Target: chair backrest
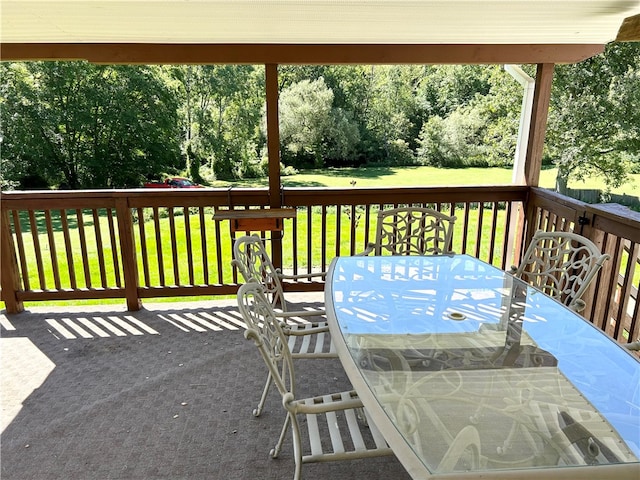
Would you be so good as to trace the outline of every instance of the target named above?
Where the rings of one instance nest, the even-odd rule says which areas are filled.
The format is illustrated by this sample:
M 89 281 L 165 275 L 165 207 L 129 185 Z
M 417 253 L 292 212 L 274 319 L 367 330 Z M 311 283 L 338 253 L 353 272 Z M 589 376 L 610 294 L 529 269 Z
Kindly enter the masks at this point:
M 234 258 L 231 264 L 236 267 L 246 282 L 256 282 L 264 286 L 267 296 L 271 301 L 271 306 L 278 306 L 284 311 L 286 311 L 286 303 L 284 299 L 283 289 L 276 269 L 273 264 L 262 240 L 257 235 L 241 236 L 234 241 L 233 252 Z
M 374 254 L 379 255 L 387 254 L 396 255 L 416 255 L 445 254 L 452 253 L 452 244 L 453 226 L 457 217 L 447 215 L 432 209 L 421 207 L 405 207 L 388 210 L 382 210 L 378 213 L 377 226 Z
M 239 288 L 237 298 L 239 310 L 246 325 L 245 338 L 252 340 L 258 348 L 281 395 L 291 394 L 295 396 L 295 380 L 292 357 L 287 340 L 270 302 L 266 296 L 263 286 L 255 282 L 248 282 Z
M 602 254 L 596 245 L 588 239 L 578 234 L 567 232 L 548 232 L 538 231 L 534 235 L 527 249 L 519 266 L 515 271 L 514 275 L 535 286 L 553 298 L 557 299 L 570 308 L 580 310 L 583 305 L 581 298 L 604 262 L 610 257 L 606 254 Z

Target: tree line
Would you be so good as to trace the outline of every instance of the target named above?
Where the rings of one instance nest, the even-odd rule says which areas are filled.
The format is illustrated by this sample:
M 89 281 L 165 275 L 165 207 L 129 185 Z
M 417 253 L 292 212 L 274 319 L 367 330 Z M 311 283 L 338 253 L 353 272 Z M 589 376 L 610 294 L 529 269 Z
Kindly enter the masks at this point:
M 6 62 L 0 64 L 1 178 L 2 188 L 130 188 L 165 175 L 186 175 L 201 183 L 266 176 L 265 66 L 244 65 L 97 65 L 80 61 L 57 62 Z M 380 166 L 429 165 L 444 167 L 513 165 L 522 100 L 522 87 L 500 65 L 280 66 L 279 71 L 279 103 L 282 174 L 294 172 L 298 169 L 372 165 Z M 640 43 L 613 43 L 600 55 L 576 65 L 558 65 L 555 71 L 544 162 L 558 166 L 560 187 L 569 179 L 601 175 L 609 186 L 619 186 L 630 172 L 640 172 Z M 535 76 L 535 66 L 522 66 L 529 75 Z

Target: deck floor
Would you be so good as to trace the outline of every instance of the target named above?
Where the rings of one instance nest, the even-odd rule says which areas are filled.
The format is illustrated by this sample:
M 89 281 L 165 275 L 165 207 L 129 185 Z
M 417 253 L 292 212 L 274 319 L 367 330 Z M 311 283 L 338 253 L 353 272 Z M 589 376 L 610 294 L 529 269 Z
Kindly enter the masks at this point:
M 267 455 L 279 432 L 284 414 L 277 392 L 272 392 L 263 415 L 259 419 L 250 415 L 267 373 L 255 347 L 244 338 L 241 320 L 233 301 L 148 304 L 140 312 L 129 312 L 118 306 L 37 307 L 17 315 L 0 314 L 1 336 L 0 340 L 1 460 L 0 476 L 3 480 L 200 479 L 285 479 L 294 476 L 290 434 L 279 459 L 272 459 Z M 394 456 L 374 459 L 304 465 L 304 479 L 409 479 L 408 475 Z M 338 360 L 298 360 L 299 395 L 310 395 L 349 388 L 349 383 Z M 317 296 L 305 301 L 322 300 Z

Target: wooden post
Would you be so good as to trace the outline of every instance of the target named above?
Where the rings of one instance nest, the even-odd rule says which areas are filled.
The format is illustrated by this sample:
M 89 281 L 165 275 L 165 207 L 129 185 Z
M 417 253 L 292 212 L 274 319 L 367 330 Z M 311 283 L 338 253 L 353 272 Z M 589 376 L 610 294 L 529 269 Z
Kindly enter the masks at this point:
M 552 86 L 554 64 L 538 64 L 537 68 L 532 111 L 531 115 L 530 128 L 525 164 L 524 169 L 525 181 L 528 186 L 538 186 L 539 182 L 543 151 Z
M 16 294 L 20 289 L 19 272 L 15 252 L 15 247 L 11 233 L 9 216 L 8 211 L 3 209 L 1 212 L 0 223 L 0 229 L 1 233 L 0 244 L 0 277 L 2 296 L 7 313 L 19 313 L 24 311 L 24 307 L 23 302 L 18 300 Z
M 141 302 L 138 296 L 138 279 L 137 260 L 135 250 L 132 216 L 128 205 L 128 201 L 126 197 L 120 197 L 115 200 L 118 224 L 119 238 L 122 260 L 127 307 L 129 311 L 136 311 L 141 309 Z
M 554 64 L 537 64 L 533 103 L 531 114 L 530 126 L 524 170 L 525 183 L 530 187 L 537 187 L 539 183 L 547 121 L 552 87 Z M 533 206 L 530 201 L 532 196 L 529 192 L 524 207 L 524 215 L 518 229 L 515 233 L 517 239 L 525 239 L 525 245 L 518 244 L 517 248 L 520 252 L 525 248 L 534 232 L 530 223 L 534 217 Z
M 265 64 L 266 88 L 267 137 L 269 175 L 269 204 L 270 208 L 280 208 L 282 204 L 280 192 L 281 188 L 280 173 L 280 153 L 279 130 L 279 119 L 278 100 L 279 96 L 278 85 L 278 64 Z M 271 259 L 276 268 L 282 268 L 282 233 L 279 231 L 271 231 L 272 246 Z

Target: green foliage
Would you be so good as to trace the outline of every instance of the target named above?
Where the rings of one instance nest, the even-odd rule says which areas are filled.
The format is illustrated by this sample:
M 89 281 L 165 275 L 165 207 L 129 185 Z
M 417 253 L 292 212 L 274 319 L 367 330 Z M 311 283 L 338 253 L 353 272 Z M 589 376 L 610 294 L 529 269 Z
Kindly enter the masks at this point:
M 604 53 L 575 65 L 557 66 L 555 73 L 547 143 L 548 153 L 558 166 L 558 187 L 563 188 L 569 180 L 581 180 L 593 176 L 601 177 L 610 188 L 615 188 L 623 183 L 640 159 L 640 43 L 614 43 L 607 46 Z
M 424 123 L 418 138 L 417 158 L 420 164 L 444 167 L 485 166 L 500 166 L 512 164 L 516 144 L 520 107 L 522 95 L 521 87 L 498 67 L 489 67 L 482 70 L 475 69 L 447 67 L 447 73 L 452 74 L 452 79 L 467 80 L 460 87 L 461 100 L 466 98 L 466 103 L 461 102 L 454 105 L 444 99 L 434 110 L 448 112 L 446 117 L 432 116 Z M 450 87 L 455 93 L 456 84 L 446 83 L 439 88 Z M 476 91 L 475 95 L 470 94 L 470 84 L 486 94 Z M 429 97 L 435 102 L 437 98 L 432 91 Z M 469 77 L 475 78 L 476 83 L 470 82 Z
M 158 179 L 161 173 L 186 175 L 203 184 L 266 177 L 265 76 L 264 66 L 238 65 L 112 66 L 75 62 L 1 63 L 0 108 L 2 146 L 0 188 L 91 188 L 139 186 L 144 180 Z M 522 87 L 499 65 L 326 65 L 280 66 L 279 71 L 280 93 L 279 107 L 282 174 L 301 168 L 428 165 L 444 167 L 510 166 L 513 162 L 522 103 Z M 640 171 L 640 43 L 610 44 L 604 54 L 575 65 L 556 67 L 545 161 L 557 164 L 561 184 L 599 174 L 611 188 L 621 184 L 632 171 Z M 536 66 L 522 66 L 532 76 Z
M 201 167 L 205 166 L 211 171 L 206 177 L 213 176 L 220 179 L 232 179 L 241 177 L 246 165 L 258 160 L 257 147 L 259 131 L 257 127 L 261 118 L 264 99 L 264 68 L 247 65 L 184 65 L 170 67 L 170 75 L 174 80 L 182 102 L 179 111 L 183 132 L 183 137 L 181 147 L 187 170 L 196 178 L 201 174 Z
M 280 99 L 280 136 L 283 163 L 297 167 L 302 166 L 320 168 L 335 159 L 349 158 L 354 155 L 359 138 L 357 126 L 351 121 L 349 114 L 342 109 L 333 106 L 334 93 L 326 85 L 322 77 L 313 81 L 305 80 L 295 83 L 281 92 Z
M 37 174 L 42 175 L 50 185 L 64 185 L 68 188 L 93 188 L 137 186 L 144 177 L 155 174 L 164 165 L 170 165 L 177 160 L 177 124 L 175 113 L 177 106 L 173 93 L 163 80 L 157 67 L 93 65 L 85 62 L 31 62 L 1 64 L 3 78 L 7 79 L 2 94 L 3 155 L 10 164 L 14 178 Z

